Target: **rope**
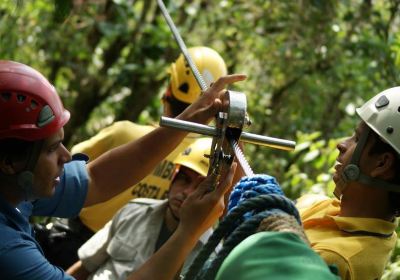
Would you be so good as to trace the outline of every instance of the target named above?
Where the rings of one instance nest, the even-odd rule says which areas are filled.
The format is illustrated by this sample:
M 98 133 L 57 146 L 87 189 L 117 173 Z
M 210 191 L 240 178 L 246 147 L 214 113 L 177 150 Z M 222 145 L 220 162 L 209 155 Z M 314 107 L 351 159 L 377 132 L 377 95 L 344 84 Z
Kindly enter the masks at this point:
M 284 194 L 279 185 L 274 177 L 267 175 L 263 174 L 259 174 L 252 177 L 245 177 L 240 180 L 233 189 L 230 195 L 228 207 L 228 212 L 229 212 L 240 203 L 244 200 L 262 194 L 275 194 L 284 195 Z
M 303 228 L 297 221 L 294 217 L 285 213 L 275 213 L 267 217 L 262 220 L 256 232 L 268 231 L 283 232 L 290 232 L 294 233 L 300 237 L 306 244 L 309 244 L 309 241 L 305 234 Z
M 250 211 L 257 213 L 266 209 L 279 209 L 284 212 L 289 213 L 296 218 L 297 222 L 300 223 L 300 217 L 298 212 L 293 203 L 285 197 L 280 195 L 261 195 L 244 201 L 234 209 L 224 218 L 195 259 L 186 275 L 185 279 L 194 279 L 204 264 L 221 240 L 229 236 L 235 228 L 245 220 L 244 215 Z M 257 228 L 260 222 L 262 219 L 258 221 Z M 248 234 L 254 233 L 254 230 Z M 250 217 L 249 221 L 252 221 Z
M 228 214 L 221 222 L 195 259 L 190 267 L 184 279 L 213 279 L 224 259 L 236 245 L 249 236 L 257 231 L 261 222 L 269 217 L 279 216 L 287 221 L 291 219 L 301 226 L 300 216 L 292 201 L 285 197 L 275 178 L 268 175 L 256 175 L 258 176 L 244 178 L 237 184 L 231 194 L 228 206 L 229 209 Z M 223 238 L 225 241 L 223 247 L 214 260 L 210 263 L 205 263 Z
M 224 242 L 222 249 L 218 253 L 218 254 L 212 261 L 210 267 L 204 267 L 199 274 L 196 279 L 202 279 L 206 280 L 210 279 L 214 279 L 218 271 L 224 260 L 233 249 L 241 242 L 249 236 L 256 232 L 258 228 L 260 223 L 267 217 L 276 213 L 281 213 L 291 217 L 278 209 L 274 209 L 261 212 L 252 217 L 247 220 L 242 224 L 236 228 Z

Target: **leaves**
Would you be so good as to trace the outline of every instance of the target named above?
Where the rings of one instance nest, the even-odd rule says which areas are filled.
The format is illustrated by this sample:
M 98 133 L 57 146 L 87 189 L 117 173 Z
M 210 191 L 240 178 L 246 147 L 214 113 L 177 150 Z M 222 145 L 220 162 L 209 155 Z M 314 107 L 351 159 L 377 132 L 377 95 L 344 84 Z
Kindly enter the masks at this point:
M 264 135 L 295 140 L 297 144 L 295 151 L 287 152 L 246 144 L 246 156 L 257 173 L 268 173 L 278 178 L 288 196 L 295 198 L 304 193 L 311 192 L 331 194 L 334 186 L 330 179 L 337 154 L 336 145 L 341 138 L 351 134 L 358 121 L 353 109 L 380 91 L 399 84 L 400 72 L 399 1 L 320 1 L 316 0 L 298 1 L 236 1 L 232 0 L 216 1 L 193 0 L 189 1 L 164 1 L 187 46 L 206 45 L 218 50 L 225 59 L 230 73 L 247 73 L 249 78 L 233 88 L 246 93 L 249 114 L 253 124 L 247 131 Z M 85 1 L 44 0 L 28 1 L 18 0 L 17 5 L 12 1 L 0 1 L 0 57 L 28 63 L 43 72 L 55 85 L 67 108 L 71 110 L 73 116 L 65 131 L 68 146 L 87 138 L 112 121 L 126 119 L 143 123 L 157 122 L 161 112 L 160 98 L 168 83 L 167 69 L 180 52 L 164 19 L 154 1 L 111 0 Z

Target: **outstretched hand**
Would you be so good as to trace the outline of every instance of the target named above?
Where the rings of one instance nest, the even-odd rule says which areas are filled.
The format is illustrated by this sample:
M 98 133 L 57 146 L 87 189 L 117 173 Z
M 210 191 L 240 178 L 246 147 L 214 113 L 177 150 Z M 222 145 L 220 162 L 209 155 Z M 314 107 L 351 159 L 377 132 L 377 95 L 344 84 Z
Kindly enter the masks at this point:
M 221 77 L 193 103 L 181 114 L 176 118 L 199 123 L 207 123 L 219 112 L 223 109 L 223 104 L 222 100 L 227 86 L 233 83 L 244 80 L 246 79 L 246 75 L 240 74 L 234 74 Z
M 224 198 L 224 194 L 230 190 L 232 186 L 232 181 L 237 165 L 235 162 L 230 167 L 229 171 L 221 175 L 220 181 L 214 191 L 209 192 L 215 179 L 215 175 L 211 175 L 206 178 L 193 193 L 186 198 L 180 209 L 180 222 L 179 227 L 193 236 L 198 238 L 204 232 L 213 225 L 222 214 L 225 207 Z

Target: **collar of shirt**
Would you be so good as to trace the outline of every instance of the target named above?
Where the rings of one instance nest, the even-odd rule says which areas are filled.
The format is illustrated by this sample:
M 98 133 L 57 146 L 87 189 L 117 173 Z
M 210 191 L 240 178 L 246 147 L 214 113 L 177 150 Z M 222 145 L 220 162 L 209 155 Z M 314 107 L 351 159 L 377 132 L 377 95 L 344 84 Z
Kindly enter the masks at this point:
M 396 229 L 398 222 L 391 222 L 380 219 L 368 218 L 353 217 L 349 217 L 331 216 L 331 217 L 335 222 L 339 229 L 346 232 L 354 234 L 364 234 L 385 237 L 390 237 Z
M 310 211 L 309 218 L 306 218 L 304 222 L 306 224 L 309 222 L 313 223 L 317 220 L 333 221 L 339 229 L 345 232 L 356 234 L 371 235 L 385 237 L 390 237 L 396 229 L 398 222 L 391 222 L 380 219 L 369 218 L 353 217 L 343 217 L 339 216 L 340 212 L 340 201 L 336 199 L 329 199 L 324 201 L 320 202 L 313 206 L 309 208 Z M 308 213 L 307 209 L 304 213 Z

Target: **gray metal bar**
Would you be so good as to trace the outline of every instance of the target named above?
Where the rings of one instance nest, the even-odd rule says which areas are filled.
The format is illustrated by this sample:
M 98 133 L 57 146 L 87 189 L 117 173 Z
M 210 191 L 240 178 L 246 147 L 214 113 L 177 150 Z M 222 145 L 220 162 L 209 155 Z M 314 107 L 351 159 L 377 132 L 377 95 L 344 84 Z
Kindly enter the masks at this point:
M 162 116 L 160 120 L 160 126 L 178 129 L 190 132 L 196 133 L 213 137 L 217 136 L 217 129 L 213 127 L 206 125 L 175 119 Z M 296 144 L 294 141 L 282 139 L 260 135 L 244 132 L 241 133 L 240 141 L 258 145 L 266 146 L 278 149 L 285 150 L 294 150 Z
M 206 125 L 196 123 L 167 117 L 161 116 L 159 124 L 163 127 L 175 128 L 180 130 L 184 130 L 184 131 L 196 133 L 213 137 L 217 136 L 217 129 L 213 127 Z
M 244 132 L 242 132 L 240 139 L 240 141 L 253 144 L 271 147 L 274 148 L 284 150 L 294 150 L 296 145 L 296 142 L 290 140 L 282 139 L 271 137 L 255 134 Z
M 200 73 L 197 67 L 193 61 L 183 40 L 178 30 L 168 12 L 162 0 L 157 0 L 159 6 L 163 15 L 167 22 L 173 34 L 173 35 L 181 50 L 192 71 L 192 72 L 198 83 L 202 91 L 204 91 L 208 89 L 208 87 Z

